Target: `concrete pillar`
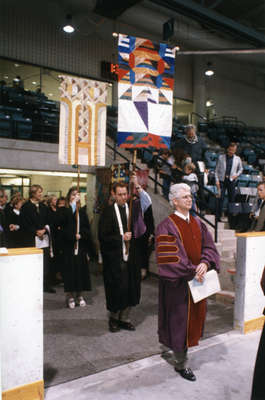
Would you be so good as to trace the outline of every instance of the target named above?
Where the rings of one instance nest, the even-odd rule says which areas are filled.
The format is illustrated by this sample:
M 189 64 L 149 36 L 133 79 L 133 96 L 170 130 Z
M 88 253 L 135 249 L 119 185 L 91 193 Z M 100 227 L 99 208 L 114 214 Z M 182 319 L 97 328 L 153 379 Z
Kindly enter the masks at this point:
M 260 286 L 260 282 L 265 262 L 264 259 L 265 237 L 265 232 L 251 232 L 247 233 L 237 234 L 237 250 L 236 265 L 235 288 L 234 324 L 234 329 L 239 329 L 243 334 L 263 327 L 264 317 L 262 314 L 264 306 L 264 296 Z
M 32 400 L 43 400 L 44 396 L 43 369 L 43 259 L 42 250 L 34 248 L 25 248 L 23 249 L 8 249 L 8 254 L 0 254 L 0 332 L 1 354 L 1 372 L 2 396 L 3 400 L 23 399 Z

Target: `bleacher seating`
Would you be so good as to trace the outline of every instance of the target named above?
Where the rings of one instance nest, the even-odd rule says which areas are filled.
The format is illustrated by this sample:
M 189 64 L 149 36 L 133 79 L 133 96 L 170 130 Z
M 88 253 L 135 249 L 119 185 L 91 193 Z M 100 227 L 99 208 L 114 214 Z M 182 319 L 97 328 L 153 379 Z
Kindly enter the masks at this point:
M 18 87 L 9 87 L 5 85 L 0 85 L 0 136 L 5 137 L 16 138 L 24 140 L 34 140 L 50 142 L 58 142 L 59 130 L 59 103 L 48 99 L 43 93 L 30 91 L 26 91 L 22 88 Z

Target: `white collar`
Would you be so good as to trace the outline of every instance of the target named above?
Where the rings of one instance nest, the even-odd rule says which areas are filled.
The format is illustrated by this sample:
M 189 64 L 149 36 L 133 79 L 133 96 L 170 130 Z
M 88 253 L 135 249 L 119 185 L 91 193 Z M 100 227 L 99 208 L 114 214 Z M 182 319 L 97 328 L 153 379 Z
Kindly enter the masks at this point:
M 174 213 L 181 218 L 186 221 L 187 221 L 188 218 L 188 223 L 190 223 L 190 214 L 189 214 L 186 216 L 179 212 L 180 211 L 175 210 Z

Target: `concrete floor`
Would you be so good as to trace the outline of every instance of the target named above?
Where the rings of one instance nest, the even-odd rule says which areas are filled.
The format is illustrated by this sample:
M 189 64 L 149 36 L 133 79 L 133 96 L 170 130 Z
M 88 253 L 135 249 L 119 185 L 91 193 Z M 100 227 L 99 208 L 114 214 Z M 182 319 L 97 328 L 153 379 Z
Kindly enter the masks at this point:
M 63 287 L 57 287 L 57 294 L 45 294 L 44 303 L 44 371 L 45 387 L 57 385 L 111 368 L 162 353 L 161 346 L 158 341 L 157 331 L 158 281 L 156 277 L 151 277 L 143 282 L 141 304 L 133 309 L 131 317 L 136 326 L 136 332 L 121 331 L 114 334 L 109 332 L 107 322 L 108 321 L 105 304 L 105 299 L 102 276 L 92 274 L 93 291 L 87 295 L 88 306 L 84 308 L 78 307 L 74 310 L 66 309 Z M 216 303 L 209 298 L 207 316 L 204 333 L 204 338 L 210 337 L 230 331 L 233 325 L 233 306 Z
M 172 364 L 171 354 L 156 355 L 113 368 L 82 378 L 46 389 L 45 400 L 115 400 L 125 400 L 129 399 L 140 400 L 144 399 L 163 400 L 250 400 L 252 377 L 260 332 L 256 332 L 241 336 L 238 332 L 232 331 L 203 340 L 200 346 L 189 350 L 190 358 L 190 365 L 197 377 L 197 382 L 188 382 L 175 373 Z

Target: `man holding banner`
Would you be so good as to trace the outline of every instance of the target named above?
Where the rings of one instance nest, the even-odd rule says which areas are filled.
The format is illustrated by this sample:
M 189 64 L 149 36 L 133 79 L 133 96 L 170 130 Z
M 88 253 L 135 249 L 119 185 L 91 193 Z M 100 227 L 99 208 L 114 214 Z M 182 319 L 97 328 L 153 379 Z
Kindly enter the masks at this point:
M 199 340 L 203 333 L 203 328 L 206 315 L 206 298 L 195 304 L 192 300 L 188 286 L 188 282 L 194 278 L 201 283 L 206 273 L 210 268 L 219 271 L 219 256 L 212 238 L 205 225 L 199 219 L 192 216 L 189 212 L 192 206 L 192 197 L 189 186 L 184 183 L 171 185 L 169 196 L 170 202 L 174 209 L 174 213 L 170 215 L 158 225 L 156 233 L 156 252 L 159 271 L 159 311 L 158 330 L 159 342 L 173 350 L 175 358 L 175 370 L 185 379 L 195 382 L 196 378 L 191 368 L 187 368 L 187 351 L 189 347 L 198 345 Z
M 131 228 L 128 228 L 129 212 L 129 208 L 127 203 L 128 197 L 128 190 L 126 184 L 122 182 L 117 182 L 113 187 L 115 203 L 105 208 L 100 218 L 99 225 L 99 237 L 100 245 L 103 261 L 103 275 L 107 309 L 110 313 L 109 322 L 109 328 L 110 332 L 116 332 L 122 329 L 134 331 L 135 327 L 131 322 L 129 316 L 131 307 L 135 306 L 140 303 L 141 281 L 141 259 L 142 255 L 137 249 L 137 244 L 136 239 L 143 235 L 146 231 L 146 227 L 143 218 L 143 214 L 150 205 L 151 201 L 150 197 L 141 187 L 138 182 L 135 173 L 131 179 L 135 186 L 139 199 L 133 201 L 132 208 Z

